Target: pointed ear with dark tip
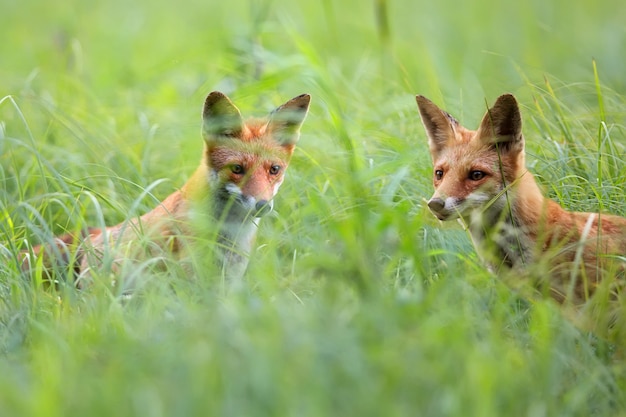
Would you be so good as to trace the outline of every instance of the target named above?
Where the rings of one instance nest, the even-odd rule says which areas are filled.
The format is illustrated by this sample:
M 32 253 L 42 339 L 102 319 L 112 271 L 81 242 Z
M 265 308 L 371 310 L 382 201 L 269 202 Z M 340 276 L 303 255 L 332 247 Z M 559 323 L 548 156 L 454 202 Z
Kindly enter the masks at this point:
M 428 137 L 430 150 L 433 157 L 440 152 L 454 140 L 455 136 L 455 126 L 459 124 L 451 115 L 441 109 L 431 101 L 422 95 L 417 95 L 416 99 L 421 118 Z
M 506 94 L 499 97 L 491 108 L 486 113 L 479 127 L 477 137 L 486 144 L 491 145 L 498 145 L 501 150 L 523 150 L 524 142 L 522 132 L 522 123 L 521 116 L 518 104 L 514 96 L 510 94 Z
M 217 136 L 229 136 L 236 137 L 241 134 L 243 127 L 243 119 L 238 109 L 227 96 L 220 92 L 214 91 L 209 94 L 206 99 L 203 110 L 203 137 L 207 139 Z
M 268 124 L 268 129 L 274 136 L 279 143 L 285 146 L 290 145 L 295 145 L 299 138 L 299 130 L 307 114 L 311 97 L 307 94 L 303 94 L 290 100 L 272 112 Z

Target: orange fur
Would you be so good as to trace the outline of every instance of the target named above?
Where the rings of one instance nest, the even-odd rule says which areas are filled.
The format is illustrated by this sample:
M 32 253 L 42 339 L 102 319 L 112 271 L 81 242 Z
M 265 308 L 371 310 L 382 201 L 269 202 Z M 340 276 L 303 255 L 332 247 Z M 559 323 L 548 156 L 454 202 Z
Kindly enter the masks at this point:
M 549 285 L 553 297 L 562 301 L 570 294 L 575 300 L 587 299 L 606 275 L 616 275 L 623 279 L 624 265 L 617 257 L 626 256 L 626 218 L 605 214 L 569 212 L 545 197 L 525 164 L 524 141 L 521 129 L 521 117 L 517 103 L 513 95 L 502 95 L 485 115 L 477 131 L 465 129 L 452 117 L 423 96 L 417 96 L 417 103 L 428 137 L 434 168 L 434 193 L 428 204 L 432 212 L 441 220 L 461 219 L 468 228 L 478 252 L 490 268 L 497 272 L 504 272 L 511 269 L 531 273 L 535 264 L 547 267 L 550 275 Z M 545 269 L 535 268 L 535 273 L 544 274 Z M 616 282 L 615 289 L 622 285 Z

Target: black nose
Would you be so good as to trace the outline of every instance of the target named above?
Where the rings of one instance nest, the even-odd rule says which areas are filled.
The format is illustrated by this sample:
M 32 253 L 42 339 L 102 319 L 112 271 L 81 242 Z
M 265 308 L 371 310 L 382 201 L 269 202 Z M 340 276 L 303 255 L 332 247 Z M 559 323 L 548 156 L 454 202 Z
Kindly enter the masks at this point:
M 260 217 L 265 215 L 272 211 L 272 202 L 267 200 L 260 200 L 255 204 L 255 208 L 256 212 L 255 215 L 256 217 Z
M 435 213 L 439 213 L 443 210 L 445 206 L 445 202 L 443 199 L 439 198 L 432 198 L 432 199 L 428 201 L 428 205 L 429 209 Z

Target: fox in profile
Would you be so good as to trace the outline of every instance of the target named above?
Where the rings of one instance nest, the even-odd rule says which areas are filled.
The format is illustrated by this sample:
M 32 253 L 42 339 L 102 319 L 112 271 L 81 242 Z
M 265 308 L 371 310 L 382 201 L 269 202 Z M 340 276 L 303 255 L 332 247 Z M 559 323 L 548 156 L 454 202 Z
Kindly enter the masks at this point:
M 512 94 L 501 95 L 484 116 L 477 131 L 464 128 L 449 114 L 421 95 L 415 97 L 427 136 L 434 169 L 434 193 L 427 206 L 440 221 L 459 219 L 468 227 L 473 242 L 480 256 L 493 272 L 529 272 L 535 264 L 543 267 L 538 274 L 548 275 L 550 294 L 557 300 L 586 300 L 605 277 L 612 276 L 623 279 L 624 269 L 623 257 L 626 253 L 626 218 L 613 215 L 596 213 L 570 212 L 544 196 L 534 177 L 527 169 L 525 163 L 525 148 L 519 105 Z
M 249 254 L 253 246 L 260 218 L 272 211 L 274 197 L 278 191 L 299 137 L 299 131 L 308 111 L 311 96 L 303 94 L 288 101 L 272 112 L 268 119 L 252 119 L 244 122 L 239 110 L 226 95 L 216 91 L 207 95 L 202 112 L 204 148 L 199 166 L 187 182 L 181 188 L 170 195 L 154 209 L 138 218 L 128 220 L 115 226 L 98 229 L 89 229 L 84 236 L 76 237 L 68 235 L 55 239 L 54 243 L 37 246 L 23 255 L 22 270 L 29 271 L 38 266 L 43 268 L 42 274 L 45 279 L 55 280 L 55 272 L 63 269 L 76 277 L 78 287 L 83 286 L 81 281 L 91 275 L 91 269 L 101 267 L 104 262 L 111 262 L 113 271 L 123 259 L 156 257 L 165 252 L 179 257 L 192 243 L 213 236 L 217 239 L 216 263 L 226 277 L 236 279 L 241 277 L 247 267 Z

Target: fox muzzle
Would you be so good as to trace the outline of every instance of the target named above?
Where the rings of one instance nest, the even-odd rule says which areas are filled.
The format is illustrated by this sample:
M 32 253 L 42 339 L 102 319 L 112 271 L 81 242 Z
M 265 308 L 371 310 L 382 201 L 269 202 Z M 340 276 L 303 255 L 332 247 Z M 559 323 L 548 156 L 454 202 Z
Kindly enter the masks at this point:
M 260 200 L 256 202 L 255 207 L 255 217 L 261 217 L 271 212 L 273 208 L 273 201 L 269 200 Z
M 427 202 L 428 206 L 431 211 L 439 220 L 443 221 L 448 220 L 455 217 L 456 211 L 451 209 L 450 205 L 450 201 L 447 205 L 445 200 L 439 197 L 433 197 Z

